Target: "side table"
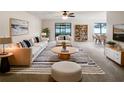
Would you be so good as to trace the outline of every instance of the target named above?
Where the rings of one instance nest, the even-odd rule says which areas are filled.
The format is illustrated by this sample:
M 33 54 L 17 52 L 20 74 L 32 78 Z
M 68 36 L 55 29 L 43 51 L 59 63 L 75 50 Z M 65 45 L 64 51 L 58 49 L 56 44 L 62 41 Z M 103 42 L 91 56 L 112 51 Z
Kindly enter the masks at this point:
M 9 59 L 7 59 L 13 55 L 13 53 L 9 53 L 5 55 L 0 55 L 0 71 L 1 73 L 5 73 L 9 71 L 10 71 L 10 66 Z

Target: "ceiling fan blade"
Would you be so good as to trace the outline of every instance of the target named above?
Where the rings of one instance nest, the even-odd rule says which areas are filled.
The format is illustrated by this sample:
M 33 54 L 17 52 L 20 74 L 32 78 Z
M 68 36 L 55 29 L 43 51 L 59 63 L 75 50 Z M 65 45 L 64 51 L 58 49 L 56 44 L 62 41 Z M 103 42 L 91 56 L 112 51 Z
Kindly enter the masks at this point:
M 69 13 L 68 16 L 71 17 L 75 17 L 74 14 L 75 13 Z
M 71 17 L 75 17 L 74 13 L 69 13 L 69 11 L 63 11 L 63 14 L 61 15 Z
M 74 13 L 70 13 L 68 14 L 69 16 L 74 15 Z
M 67 16 L 70 17 L 76 17 L 74 16 Z
M 73 15 L 75 13 L 70 13 L 68 14 Z

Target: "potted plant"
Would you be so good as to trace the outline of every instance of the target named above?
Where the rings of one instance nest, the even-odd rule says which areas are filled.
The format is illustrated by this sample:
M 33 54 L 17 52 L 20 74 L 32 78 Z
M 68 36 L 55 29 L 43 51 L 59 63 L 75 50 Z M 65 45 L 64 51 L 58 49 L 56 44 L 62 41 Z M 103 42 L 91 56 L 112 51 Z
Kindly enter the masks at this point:
M 112 41 L 107 41 L 109 42 L 105 43 L 109 45 L 109 47 L 113 47 L 117 44 L 116 43 Z
M 44 28 L 42 31 L 42 33 L 46 33 L 46 36 L 48 39 L 50 31 L 49 28 Z

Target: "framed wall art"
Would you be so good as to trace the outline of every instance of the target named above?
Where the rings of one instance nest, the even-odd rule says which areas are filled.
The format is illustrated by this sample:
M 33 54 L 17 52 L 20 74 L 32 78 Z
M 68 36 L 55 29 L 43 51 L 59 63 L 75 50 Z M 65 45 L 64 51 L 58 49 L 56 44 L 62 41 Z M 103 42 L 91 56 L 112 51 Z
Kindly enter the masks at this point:
M 12 36 L 15 36 L 27 34 L 29 33 L 29 28 L 28 25 L 29 27 L 29 22 L 24 20 L 16 19 L 14 18 L 10 18 L 10 31 Z
M 82 42 L 83 41 L 87 41 L 88 39 L 88 25 L 75 25 L 75 41 Z

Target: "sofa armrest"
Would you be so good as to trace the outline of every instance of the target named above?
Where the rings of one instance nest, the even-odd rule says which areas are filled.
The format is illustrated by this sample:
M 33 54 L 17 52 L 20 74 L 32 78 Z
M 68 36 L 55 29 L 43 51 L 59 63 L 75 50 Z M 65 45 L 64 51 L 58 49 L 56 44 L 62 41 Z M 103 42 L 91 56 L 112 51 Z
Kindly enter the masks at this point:
M 13 56 L 9 58 L 10 62 L 10 65 L 22 65 L 29 66 L 31 64 L 32 58 L 32 49 L 28 48 L 14 48 L 16 49 L 12 49 L 11 51 L 13 54 Z

